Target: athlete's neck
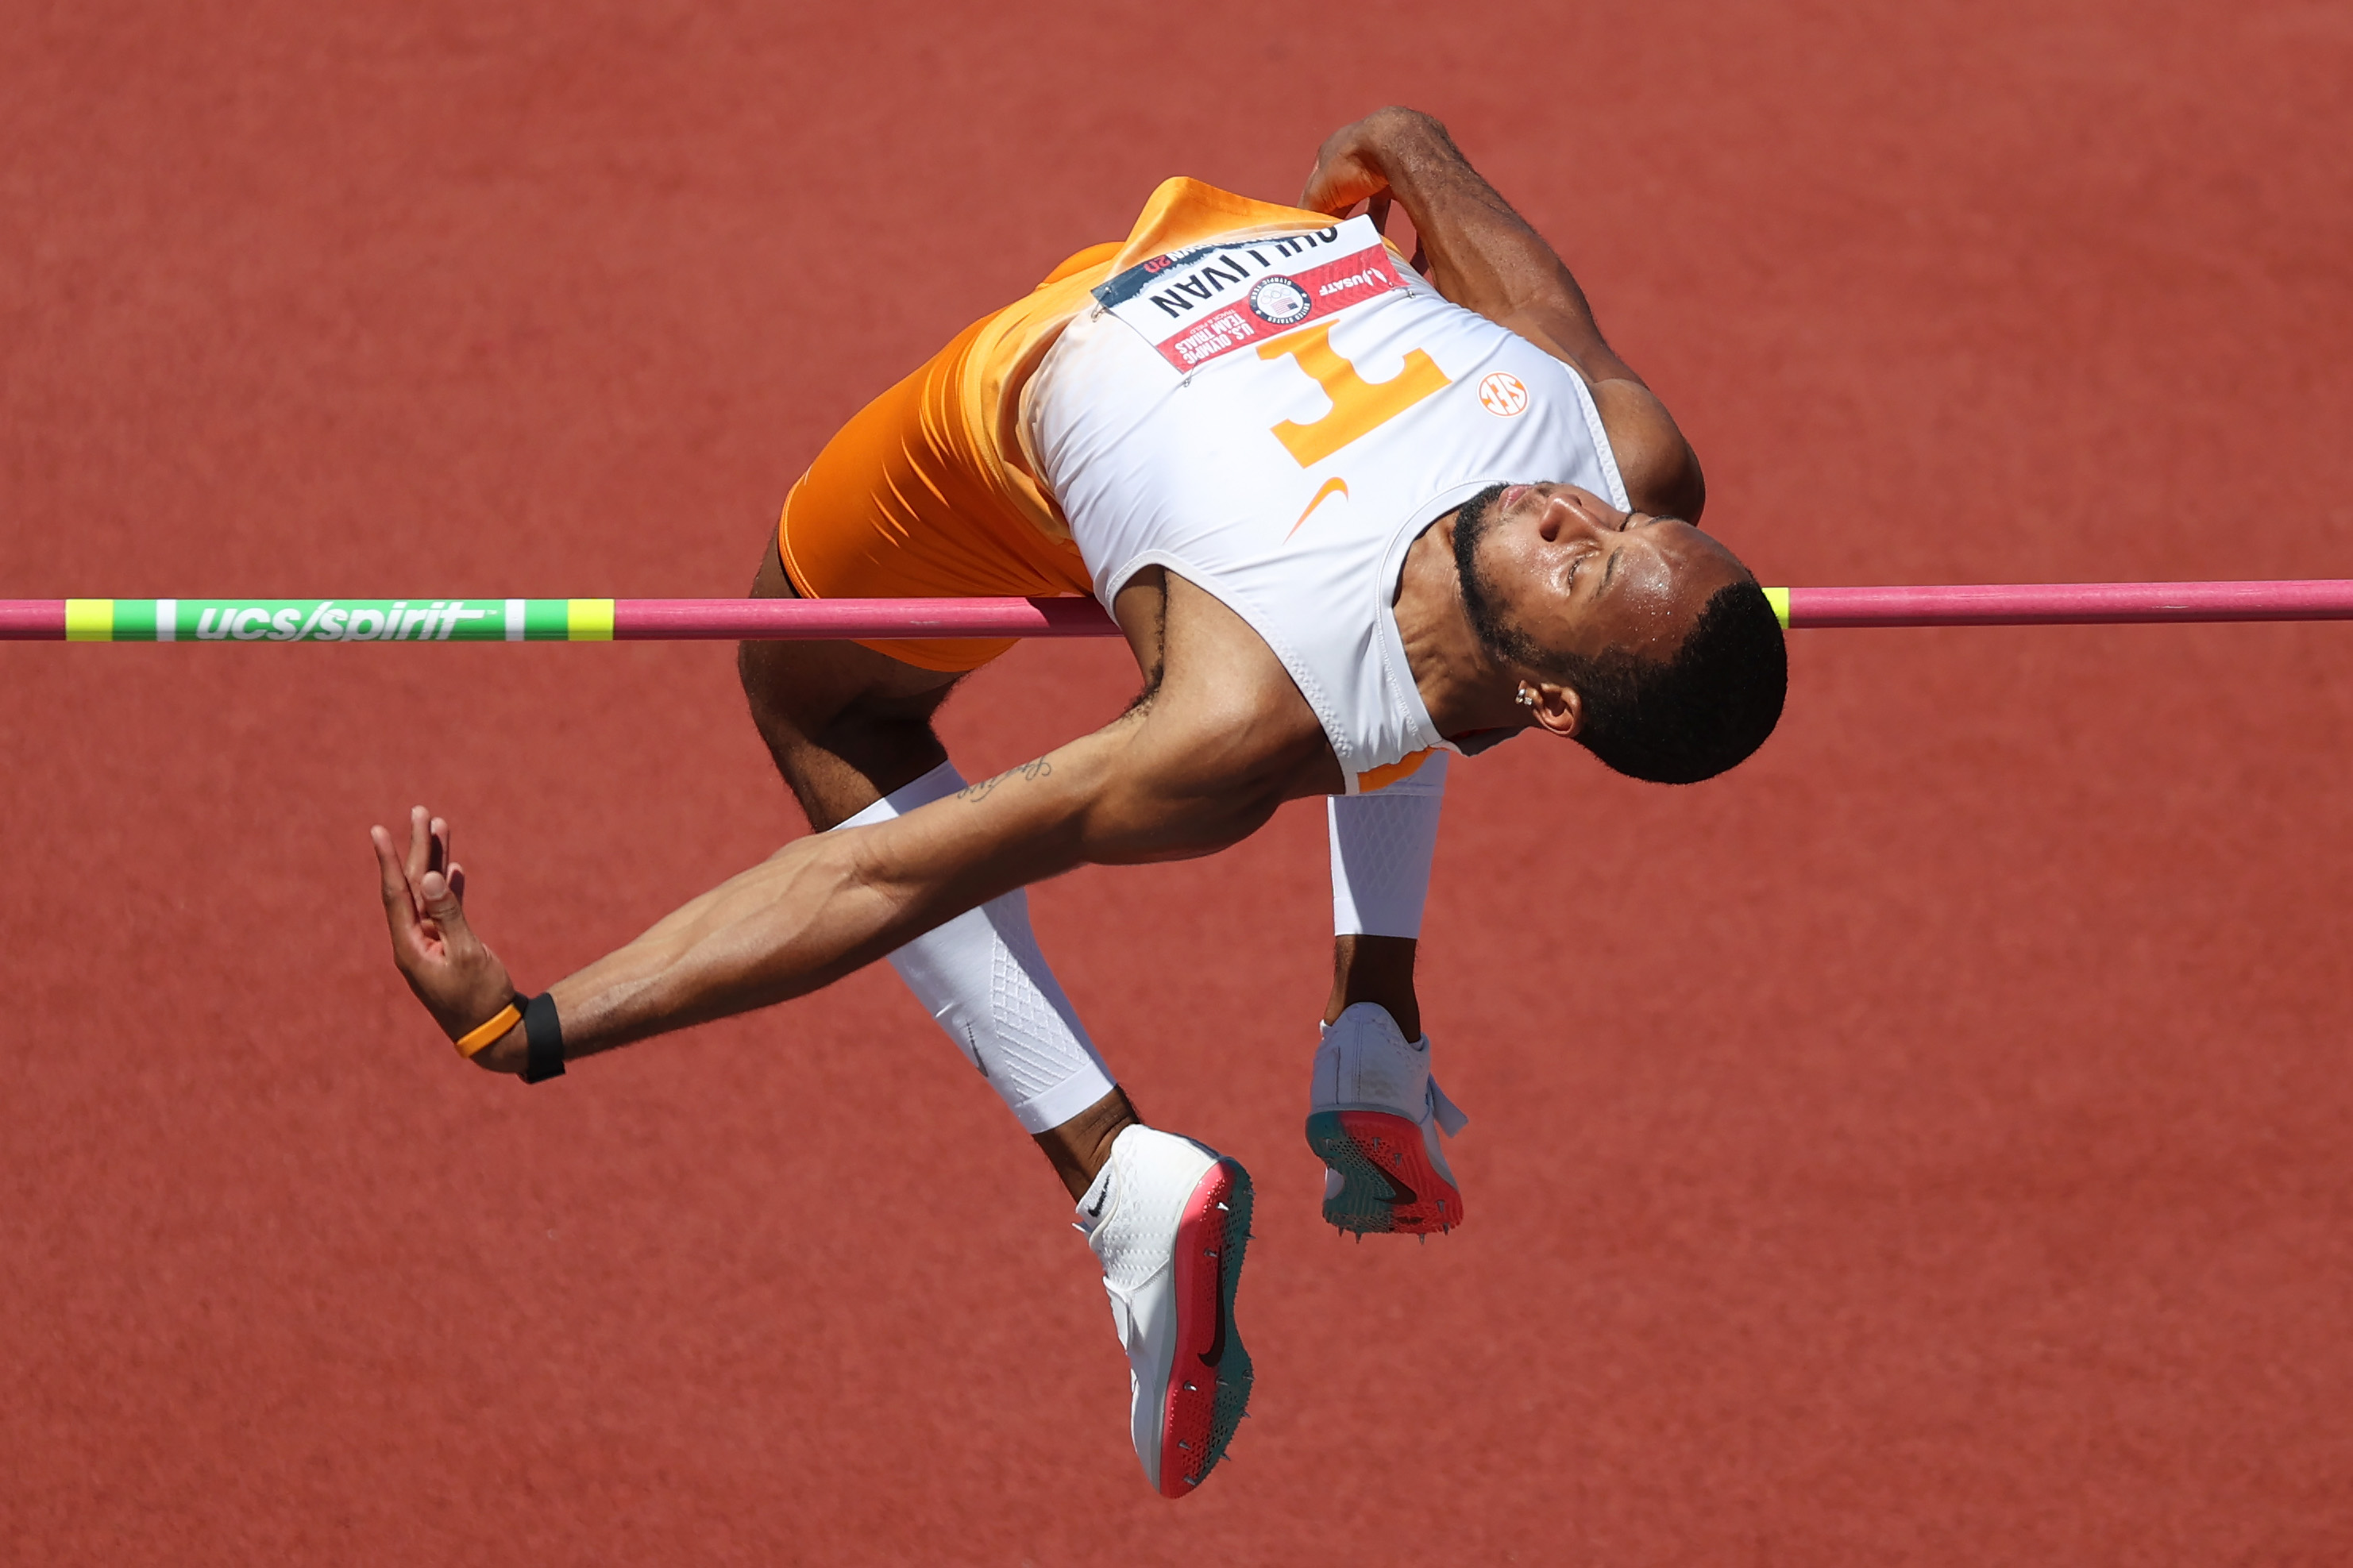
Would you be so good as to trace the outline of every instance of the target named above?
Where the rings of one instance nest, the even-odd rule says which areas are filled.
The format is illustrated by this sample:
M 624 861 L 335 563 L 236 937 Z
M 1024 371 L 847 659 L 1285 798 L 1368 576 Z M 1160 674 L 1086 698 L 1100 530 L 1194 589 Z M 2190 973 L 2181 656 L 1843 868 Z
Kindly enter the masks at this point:
M 1447 513 L 1409 545 L 1394 602 L 1394 616 L 1421 700 L 1440 734 L 1451 738 L 1481 731 L 1526 728 L 1531 721 L 1530 710 L 1516 701 L 1517 679 L 1490 656 L 1474 633 L 1463 599 L 1452 546 L 1456 513 Z

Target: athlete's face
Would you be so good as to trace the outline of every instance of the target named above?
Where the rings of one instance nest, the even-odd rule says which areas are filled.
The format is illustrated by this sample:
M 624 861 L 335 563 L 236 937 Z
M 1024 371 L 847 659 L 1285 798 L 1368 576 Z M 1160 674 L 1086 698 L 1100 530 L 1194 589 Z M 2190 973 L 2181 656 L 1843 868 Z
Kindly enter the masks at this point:
M 1615 509 L 1600 497 L 1573 485 L 1543 483 L 1505 486 L 1467 502 L 1456 520 L 1454 545 L 1465 601 L 1477 632 L 1493 655 L 1526 665 L 1538 651 L 1596 659 L 1615 649 L 1660 661 L 1673 657 L 1710 597 L 1722 587 L 1747 577 L 1730 552 L 1687 521 Z

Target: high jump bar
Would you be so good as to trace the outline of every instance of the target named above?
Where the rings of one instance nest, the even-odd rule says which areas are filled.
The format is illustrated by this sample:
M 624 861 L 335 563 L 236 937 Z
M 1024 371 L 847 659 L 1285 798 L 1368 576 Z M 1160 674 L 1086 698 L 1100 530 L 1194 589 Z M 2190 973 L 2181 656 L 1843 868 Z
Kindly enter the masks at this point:
M 123 642 L 223 641 L 248 642 L 934 639 L 1116 636 L 1119 628 L 1094 600 L 1075 596 L 1050 598 L 867 599 L 100 599 L 0 600 L 0 640 Z M 1793 628 L 2155 624 L 2353 619 L 2353 580 L 1943 585 L 1765 589 L 1783 626 Z

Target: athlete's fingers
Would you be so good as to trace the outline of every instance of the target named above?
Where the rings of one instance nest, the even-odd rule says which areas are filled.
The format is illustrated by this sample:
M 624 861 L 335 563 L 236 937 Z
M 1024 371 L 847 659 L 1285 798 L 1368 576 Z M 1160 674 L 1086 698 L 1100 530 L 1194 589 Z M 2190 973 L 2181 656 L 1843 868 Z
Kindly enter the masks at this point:
M 1388 195 L 1388 180 L 1348 148 L 1335 151 L 1328 142 L 1300 198 L 1299 206 L 1335 216 L 1345 215 L 1356 202 Z
M 1335 209 L 1327 205 L 1330 186 L 1334 184 L 1335 165 L 1346 158 L 1346 141 L 1350 128 L 1345 128 L 1327 138 L 1319 147 L 1315 162 L 1298 204 L 1302 208 L 1332 214 Z
M 451 828 L 447 820 L 435 816 L 427 826 L 431 842 L 428 859 L 428 870 L 438 870 L 447 878 L 454 866 Z M 453 879 L 450 885 L 453 895 L 463 900 Z
M 418 805 L 411 807 L 407 849 L 404 863 L 404 868 L 412 889 L 429 866 L 429 819 L 425 807 Z
M 1335 216 L 1346 216 L 1356 205 L 1388 191 L 1387 184 L 1376 177 L 1360 174 L 1356 178 L 1337 177 L 1334 171 L 1319 171 L 1319 180 L 1312 183 L 1300 203 L 1301 206 Z
M 502 963 L 470 931 L 460 902 L 465 881 L 463 869 L 448 858 L 448 825 L 418 809 L 412 814 L 411 837 L 405 858 L 392 833 L 378 825 L 369 834 L 378 863 L 381 889 L 396 964 L 411 990 L 449 1037 L 456 1040 L 494 1012 L 514 990 Z
M 405 955 L 413 942 L 417 920 L 417 910 L 412 889 L 390 833 L 380 825 L 371 827 L 370 838 L 379 865 L 381 891 L 390 931 L 397 955 Z
M 461 938 L 470 939 L 470 933 L 467 931 L 461 904 L 448 877 L 439 869 L 427 870 L 420 881 L 419 889 L 427 917 L 438 927 L 444 941 L 455 946 Z
M 422 939 L 428 942 L 441 939 L 443 933 L 428 910 L 421 890 L 425 876 L 441 872 L 449 863 L 449 829 L 446 819 L 430 816 L 422 805 L 411 809 L 411 847 L 406 868 Z
M 1330 169 L 1320 161 L 1303 190 L 1297 205 L 1307 210 L 1333 215 L 1345 208 L 1345 203 L 1335 207 L 1327 193 L 1333 183 Z

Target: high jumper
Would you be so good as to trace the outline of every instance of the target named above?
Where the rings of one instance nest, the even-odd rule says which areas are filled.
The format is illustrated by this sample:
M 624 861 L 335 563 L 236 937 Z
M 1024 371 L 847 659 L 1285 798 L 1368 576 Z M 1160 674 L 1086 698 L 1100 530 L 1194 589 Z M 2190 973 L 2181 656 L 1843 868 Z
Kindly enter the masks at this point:
M 931 724 L 952 686 L 1012 639 L 744 643 L 738 664 L 754 721 L 815 832 L 676 910 L 633 942 L 528 999 L 468 924 L 448 821 L 416 808 L 406 841 L 372 830 L 396 963 L 438 1025 L 479 1067 L 538 1080 L 588 1055 L 797 996 L 886 957 L 1040 1146 L 1075 1201 L 1132 1367 L 1133 1443 L 1151 1485 L 1182 1497 L 1217 1465 L 1248 1402 L 1252 1372 L 1232 1317 L 1252 1199 L 1247 1173 L 1208 1145 L 1145 1124 L 1096 1050 L 1031 934 L 1024 888 L 1073 868 L 1206 856 L 1241 841 L 1292 798 L 1328 796 L 1335 918 L 1335 976 L 1310 1073 L 1306 1138 L 1326 1168 L 1324 1217 L 1345 1231 L 1425 1234 L 1461 1223 L 1463 1204 L 1440 1147 L 1461 1120 L 1431 1077 L 1412 970 L 1448 762 L 1531 730 L 1577 742 L 1620 773 L 1675 784 L 1709 778 L 1750 755 L 1778 721 L 1788 669 L 1776 608 L 1737 558 L 1697 525 L 1705 497 L 1698 461 L 1662 404 L 1605 342 L 1568 268 L 1424 114 L 1390 108 L 1331 136 L 1295 208 L 1255 202 L 1183 179 L 1161 185 L 1124 241 L 1082 251 L 852 418 L 793 488 L 754 582 L 754 597 L 829 599 L 1092 595 L 1114 616 L 1144 677 L 1142 695 L 1113 723 L 995 778 L 966 784 Z M 1415 265 L 1387 247 L 1377 218 L 1401 205 L 1421 239 Z

